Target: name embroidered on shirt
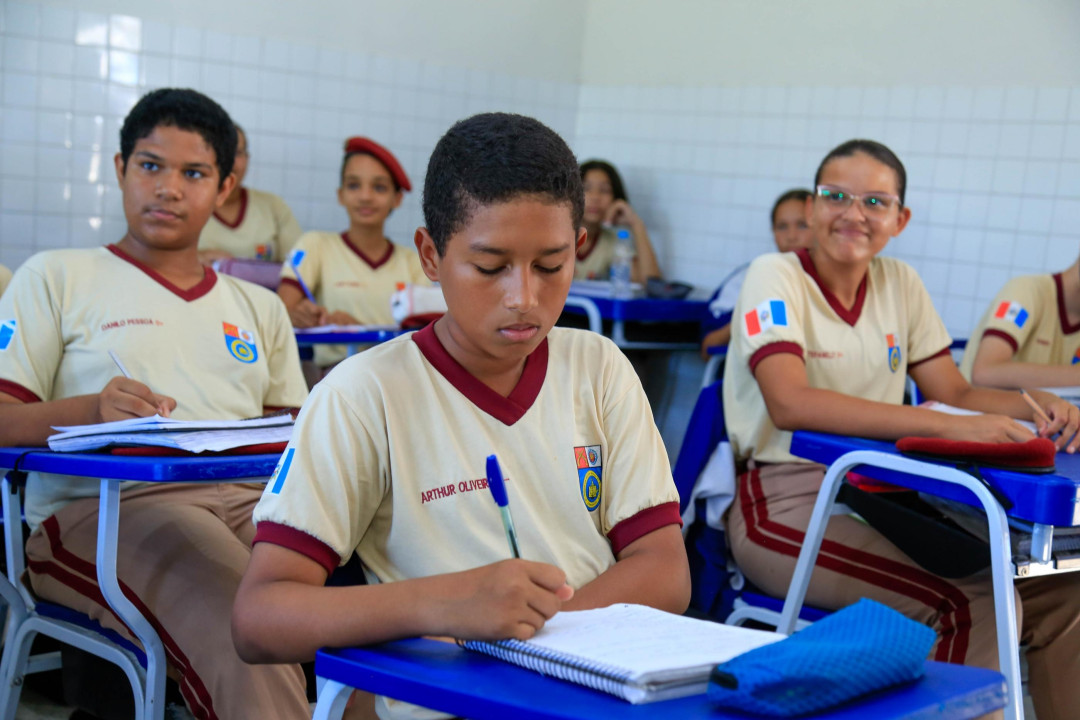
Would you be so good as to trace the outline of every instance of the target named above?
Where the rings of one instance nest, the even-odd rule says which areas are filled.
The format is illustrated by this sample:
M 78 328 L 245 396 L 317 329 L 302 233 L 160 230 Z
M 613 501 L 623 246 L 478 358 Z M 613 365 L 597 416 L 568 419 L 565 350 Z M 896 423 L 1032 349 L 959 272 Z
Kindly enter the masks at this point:
M 441 499 L 478 490 L 486 490 L 488 486 L 487 480 L 483 478 L 478 479 L 461 481 L 457 483 L 452 483 L 429 490 L 420 492 L 421 505 L 436 500 Z M 504 480 L 509 482 L 509 477 Z
M 1023 327 L 1029 316 L 1028 312 L 1023 308 L 1021 304 L 1015 301 L 1003 301 L 998 306 L 994 314 L 995 318 L 1011 322 L 1019 328 Z
M 106 322 L 101 325 L 101 331 L 105 331 L 118 328 L 133 326 L 163 326 L 164 322 L 160 320 L 151 318 L 129 318 Z
M 753 337 L 774 327 L 784 327 L 788 325 L 787 320 L 786 305 L 784 301 L 777 299 L 770 299 L 763 302 L 744 315 L 744 319 L 747 335 Z
M 838 351 L 828 351 L 808 350 L 806 355 L 810 358 L 817 359 L 836 359 L 841 358 L 844 356 L 842 352 Z

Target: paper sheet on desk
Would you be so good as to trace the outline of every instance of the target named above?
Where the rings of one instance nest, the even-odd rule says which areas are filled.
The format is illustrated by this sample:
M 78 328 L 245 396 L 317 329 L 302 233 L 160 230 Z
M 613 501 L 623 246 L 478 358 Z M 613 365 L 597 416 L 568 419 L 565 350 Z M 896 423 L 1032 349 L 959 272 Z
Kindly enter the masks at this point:
M 936 401 L 926 401 L 918 406 L 946 414 L 961 416 L 981 415 L 981 412 L 952 406 Z M 1037 427 L 1033 422 L 1024 420 L 1014 419 L 1016 423 L 1028 429 L 1033 433 L 1037 433 Z
M 238 420 L 212 420 L 188 421 L 156 416 L 80 426 L 58 426 L 53 428 L 59 431 L 48 439 L 50 449 L 59 452 L 81 452 L 112 446 L 152 446 L 173 448 L 192 452 L 221 451 L 256 444 L 287 442 L 291 438 L 293 416 L 286 414 Z

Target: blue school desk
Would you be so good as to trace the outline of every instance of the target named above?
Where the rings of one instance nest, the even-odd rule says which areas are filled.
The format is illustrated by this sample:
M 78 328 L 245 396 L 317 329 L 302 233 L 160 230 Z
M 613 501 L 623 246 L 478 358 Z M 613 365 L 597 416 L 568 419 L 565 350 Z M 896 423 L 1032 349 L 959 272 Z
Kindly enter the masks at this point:
M 1080 456 L 1057 453 L 1054 473 L 1036 474 L 980 467 L 980 473 L 993 490 L 951 463 L 908 458 L 900 453 L 891 442 L 803 431 L 793 433 L 791 453 L 828 466 L 797 562 L 777 631 L 790 633 L 803 601 L 830 515 L 851 512 L 835 500 L 845 475 L 852 470 L 868 477 L 981 508 L 985 512 L 989 527 L 992 577 L 1000 664 L 1010 691 L 1005 716 L 1011 720 L 1023 719 L 1015 601 L 1013 589 L 1014 579 L 1079 569 L 1074 563 L 1059 562 L 1052 554 L 1053 526 L 1080 526 Z M 1030 528 L 1032 541 L 1030 557 L 1013 557 L 1010 539 L 1010 518 Z M 996 492 L 1014 504 L 1007 512 L 995 497 Z
M 474 720 L 513 718 L 520 720 L 615 720 L 649 718 L 744 720 L 753 716 L 714 710 L 704 694 L 679 699 L 636 705 L 603 693 L 536 673 L 479 653 L 467 651 L 450 643 L 424 639 L 411 639 L 360 648 L 318 651 L 315 672 L 325 683 L 321 688 L 313 720 L 339 719 L 353 687 L 430 707 Z M 927 661 L 925 676 L 917 682 L 875 694 L 833 710 L 803 717 L 819 720 L 884 720 L 904 718 L 947 719 L 975 718 L 1004 706 L 1005 690 L 1002 674 L 993 671 Z
M 98 584 L 107 603 L 138 638 L 146 652 L 146 669 L 141 711 L 136 716 L 157 720 L 164 718 L 165 674 L 166 663 L 163 645 L 149 622 L 121 592 L 116 574 L 116 552 L 118 537 L 120 482 L 129 480 L 153 482 L 227 482 L 242 481 L 263 482 L 275 469 L 280 454 L 271 454 L 199 457 L 195 456 L 119 456 L 97 453 L 56 453 L 40 448 L 0 448 L 0 476 L 12 469 L 73 475 L 87 478 L 88 483 L 98 482 L 100 489 L 96 563 Z M 9 604 L 11 613 L 4 639 L 11 641 L 18 633 L 18 627 L 32 611 L 12 584 L 0 579 L 0 593 Z M 23 566 L 22 546 L 5 548 L 9 574 L 17 582 Z M 6 503 L 4 522 L 16 528 L 20 522 L 18 503 Z M 14 677 L 2 677 L 0 683 L 1 705 L 8 705 L 8 688 Z M 14 663 L 4 662 L 5 672 L 12 672 Z M 8 491 L 10 482 L 3 480 L 4 491 Z
M 349 356 L 356 354 L 358 346 L 378 344 L 395 338 L 408 331 L 381 328 L 383 329 L 370 329 L 352 332 L 344 331 L 316 332 L 297 330 L 295 334 L 297 345 L 302 348 L 309 347 L 320 344 L 335 344 L 346 345 Z
M 612 320 L 611 338 L 620 348 L 627 349 L 695 350 L 699 347 L 696 343 L 646 342 L 627 340 L 625 333 L 625 322 L 699 322 L 704 318 L 708 304 L 706 300 L 676 300 L 641 297 L 628 299 L 616 299 L 609 296 L 574 294 L 573 286 L 565 304 L 566 311 L 587 316 L 591 331 L 602 333 L 602 320 Z

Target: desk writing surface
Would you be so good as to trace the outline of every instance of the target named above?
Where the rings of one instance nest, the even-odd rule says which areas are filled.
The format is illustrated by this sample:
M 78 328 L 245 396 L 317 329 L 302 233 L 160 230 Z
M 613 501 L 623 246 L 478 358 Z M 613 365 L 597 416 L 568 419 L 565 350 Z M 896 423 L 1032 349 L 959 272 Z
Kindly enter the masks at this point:
M 20 470 L 65 474 L 84 477 L 161 482 L 194 482 L 251 477 L 264 478 L 272 474 L 281 454 L 189 456 L 117 456 L 104 453 L 54 453 L 45 448 L 24 448 L 0 448 L 0 469 L 9 470 L 18 462 Z
M 574 684 L 550 678 L 479 653 L 469 652 L 449 643 L 423 639 L 412 639 L 361 648 L 320 650 L 316 658 L 316 675 L 356 687 L 475 719 L 506 718 L 529 720 L 666 718 L 728 720 L 760 717 L 714 709 L 703 695 L 638 705 Z M 886 720 L 898 718 L 951 719 L 974 718 L 1003 706 L 1005 697 L 1004 678 L 995 671 L 927 661 L 925 677 L 916 683 L 881 692 L 835 710 L 802 717 L 821 720 Z
M 689 321 L 698 322 L 704 318 L 708 305 L 707 301 L 643 298 L 623 299 L 589 295 L 581 296 L 594 303 L 603 318 L 608 320 L 625 321 L 658 321 L 681 322 Z M 567 306 L 565 311 L 577 314 L 585 314 L 580 308 Z
M 407 332 L 399 329 L 372 329 L 374 330 L 331 332 L 294 332 L 297 343 L 300 347 L 324 344 L 365 345 L 385 342 Z
M 1048 474 L 1038 474 L 988 468 L 981 468 L 981 475 L 1015 504 L 1008 512 L 1009 516 L 1031 522 L 1060 526 L 1080 526 L 1080 455 L 1057 453 L 1055 460 L 1057 470 Z M 845 453 L 857 450 L 870 450 L 898 456 L 902 455 L 892 442 L 807 431 L 798 431 L 793 434 L 791 449 L 793 455 L 828 465 Z M 946 498 L 974 505 L 976 502 L 973 493 L 961 487 L 873 467 L 860 466 L 855 471 L 877 480 L 899 484 Z M 943 461 L 937 464 L 952 466 L 956 464 Z

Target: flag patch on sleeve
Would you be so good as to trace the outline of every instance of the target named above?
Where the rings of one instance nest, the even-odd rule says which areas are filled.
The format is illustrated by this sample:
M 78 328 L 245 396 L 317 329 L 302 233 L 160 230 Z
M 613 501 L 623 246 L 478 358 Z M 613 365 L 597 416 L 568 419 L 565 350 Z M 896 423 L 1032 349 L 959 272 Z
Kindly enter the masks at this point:
M 744 320 L 748 337 L 753 337 L 773 327 L 784 327 L 788 326 L 786 306 L 784 301 L 777 299 L 771 299 L 763 302 L 744 315 Z
M 11 319 L 0 322 L 0 351 L 7 350 L 14 339 L 17 324 L 15 319 Z
M 1011 322 L 1019 328 L 1023 327 L 1029 316 L 1025 308 L 1019 303 L 1015 301 L 1003 301 L 998 306 L 994 314 L 995 318 Z

